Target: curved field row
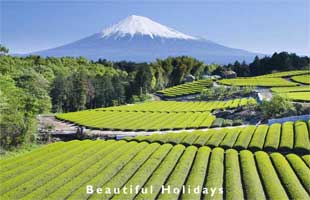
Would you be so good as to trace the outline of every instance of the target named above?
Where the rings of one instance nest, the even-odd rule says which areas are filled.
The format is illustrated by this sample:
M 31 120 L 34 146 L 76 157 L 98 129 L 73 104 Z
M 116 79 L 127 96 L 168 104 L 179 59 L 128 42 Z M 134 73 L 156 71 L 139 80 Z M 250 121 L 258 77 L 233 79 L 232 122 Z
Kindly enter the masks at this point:
M 252 98 L 248 99 L 244 98 L 242 99 L 237 99 L 228 101 L 208 103 L 196 102 L 185 102 L 187 103 L 179 102 L 154 102 L 128 106 L 113 107 L 106 109 L 99 109 L 68 113 L 55 115 L 57 119 L 68 121 L 72 123 L 90 128 L 108 130 L 122 130 L 129 131 L 134 130 L 138 131 L 175 130 L 181 129 L 204 128 L 210 127 L 215 119 L 215 118 L 207 109 L 221 109 L 241 107 L 247 105 L 252 105 L 257 102 Z M 165 105 L 164 108 L 170 112 L 161 110 L 161 105 Z M 154 110 L 156 111 L 149 111 Z
M 261 77 L 265 78 L 269 78 L 284 77 L 288 77 L 298 75 L 309 74 L 309 70 L 295 70 L 291 71 L 277 72 L 273 73 L 259 76 L 256 77 L 262 78 Z
M 300 83 L 306 84 L 310 84 L 310 75 L 309 74 L 305 75 L 295 76 L 291 77 L 292 80 Z
M 162 90 L 158 91 L 157 93 L 169 98 L 170 97 L 175 97 L 187 95 L 196 94 L 201 92 L 204 88 L 212 86 L 213 81 L 208 79 L 204 79 L 206 80 L 200 80 L 189 83 L 187 83 L 175 86 Z
M 207 131 L 179 132 L 181 133 L 154 134 L 147 136 L 126 137 L 124 140 L 130 141 L 132 140 L 137 141 L 158 142 L 162 143 L 181 144 L 188 146 L 191 145 L 200 146 L 221 147 L 225 149 L 232 148 L 239 150 L 246 149 L 254 151 L 262 150 L 269 151 L 288 151 L 301 152 L 305 153 L 310 151 L 310 143 L 309 138 L 310 134 L 306 123 L 301 121 L 295 123 L 291 122 L 287 122 L 283 124 L 274 124 L 268 127 L 267 125 L 259 125 L 258 127 L 250 126 L 239 128 L 223 129 L 215 130 L 211 129 Z
M 238 86 L 253 86 L 272 87 L 278 87 L 291 86 L 295 86 L 299 84 L 292 82 L 286 80 L 282 78 L 277 78 L 259 77 L 252 77 L 250 78 L 243 78 L 227 79 L 223 79 L 218 81 L 220 84 Z
M 310 86 L 297 86 L 295 87 L 277 87 L 271 88 L 272 93 L 273 92 L 280 93 L 297 92 L 310 92 Z
M 198 112 L 207 111 L 211 111 L 217 109 L 230 109 L 244 106 L 248 105 L 252 105 L 257 103 L 255 99 L 253 98 L 244 98 L 240 99 L 234 99 L 226 101 L 199 102 L 188 102 L 166 101 L 155 101 L 137 104 L 111 107 L 104 108 L 98 109 L 94 109 L 100 111 L 104 110 L 115 111 L 149 111 L 168 112 L 172 112 L 195 111 L 200 111 Z
M 310 91 L 308 92 L 293 92 L 283 93 L 279 93 L 279 95 L 292 101 L 298 101 L 305 102 L 303 101 L 307 102 L 310 101 Z
M 277 153 L 268 154 L 262 151 L 258 151 L 254 154 L 247 150 L 238 151 L 231 149 L 226 151 L 221 148 L 200 147 L 165 144 L 161 145 L 157 143 L 114 141 L 87 141 L 80 144 L 86 148 L 83 152 L 76 146 L 76 156 L 70 157 L 59 155 L 64 161 L 58 165 L 51 167 L 42 163 L 34 167 L 34 170 L 42 167 L 43 171 L 30 179 L 21 179 L 32 171 L 31 170 L 23 172 L 15 177 L 4 181 L 1 188 L 9 188 L 0 192 L 0 199 L 21 199 L 25 200 L 32 199 L 116 199 L 188 199 L 192 200 L 207 199 L 309 199 L 309 193 L 310 171 L 306 157 L 301 157 L 295 154 L 284 155 Z M 58 147 L 64 152 L 68 151 L 66 145 Z M 95 192 L 97 188 L 101 189 L 101 194 Z M 12 166 L 11 170 L 19 166 Z M 18 183 L 13 180 L 20 180 Z
M 134 130 L 139 131 L 172 130 L 196 128 L 206 128 L 211 126 L 215 118 L 216 117 L 208 112 L 173 112 L 169 113 L 163 112 L 143 112 L 109 111 L 81 111 L 83 112 L 71 113 L 57 115 L 57 119 L 64 120 L 71 122 L 80 126 L 84 126 L 89 128 L 107 130 L 120 130 L 129 131 Z

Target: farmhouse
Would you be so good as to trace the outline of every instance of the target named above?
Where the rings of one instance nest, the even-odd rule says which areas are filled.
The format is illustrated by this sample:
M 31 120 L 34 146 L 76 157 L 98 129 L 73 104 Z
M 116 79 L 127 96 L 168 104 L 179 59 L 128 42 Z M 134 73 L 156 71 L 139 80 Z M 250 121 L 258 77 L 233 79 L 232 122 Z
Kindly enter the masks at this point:
M 224 71 L 223 73 L 223 77 L 227 79 L 230 78 L 236 78 L 237 76 L 236 72 L 235 72 L 231 70 L 227 71 Z

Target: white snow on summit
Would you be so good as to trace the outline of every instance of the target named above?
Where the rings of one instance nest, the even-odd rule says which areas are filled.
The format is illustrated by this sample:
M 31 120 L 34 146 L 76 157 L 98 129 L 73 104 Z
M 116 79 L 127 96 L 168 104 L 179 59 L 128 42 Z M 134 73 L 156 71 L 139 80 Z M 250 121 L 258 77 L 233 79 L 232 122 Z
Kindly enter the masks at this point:
M 151 37 L 151 38 L 158 37 L 168 38 L 185 39 L 197 39 L 197 38 L 184 34 L 173 29 L 165 26 L 153 21 L 150 19 L 146 17 L 141 16 L 131 15 L 118 23 L 102 31 L 102 37 L 113 37 L 116 39 L 120 37 L 123 37 L 128 34 L 132 37 L 136 34 L 147 35 Z

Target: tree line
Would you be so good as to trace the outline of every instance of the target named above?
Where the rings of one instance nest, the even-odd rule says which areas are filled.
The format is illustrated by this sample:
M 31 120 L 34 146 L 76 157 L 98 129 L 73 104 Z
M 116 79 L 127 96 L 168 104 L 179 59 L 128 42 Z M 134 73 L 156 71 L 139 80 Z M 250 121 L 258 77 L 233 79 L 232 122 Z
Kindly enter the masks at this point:
M 262 75 L 271 73 L 276 71 L 280 72 L 281 71 L 300 70 L 305 69 L 310 69 L 310 58 L 307 56 L 299 56 L 294 53 L 283 52 L 277 53 L 276 51 L 273 55 L 260 58 L 257 55 L 252 62 L 248 64 L 243 61 L 243 62 L 236 61 L 232 64 L 228 64 L 221 67 L 219 71 L 223 71 L 229 69 L 235 71 L 240 77 L 244 77 Z

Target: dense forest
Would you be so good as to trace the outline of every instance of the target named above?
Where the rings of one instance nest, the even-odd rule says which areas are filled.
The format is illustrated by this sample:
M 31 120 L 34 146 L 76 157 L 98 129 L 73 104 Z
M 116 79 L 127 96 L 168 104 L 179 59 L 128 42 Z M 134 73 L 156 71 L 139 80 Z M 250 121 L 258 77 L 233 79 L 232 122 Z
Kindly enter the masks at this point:
M 38 56 L 17 57 L 8 55 L 8 49 L 0 45 L 0 116 L 1 146 L 5 148 L 18 145 L 26 141 L 30 141 L 35 140 L 36 116 L 41 113 L 58 112 L 65 112 L 132 103 L 145 100 L 148 94 L 167 87 L 177 85 L 183 82 L 185 77 L 190 74 L 199 79 L 205 74 L 216 74 L 220 75 L 224 70 L 231 69 L 237 72 L 239 76 L 250 76 L 268 73 L 275 70 L 280 71 L 309 67 L 309 58 L 296 56 L 295 54 L 281 53 L 272 55 L 272 57 L 266 57 L 261 59 L 257 58 L 250 64 L 235 62 L 233 65 L 221 66 L 215 64 L 207 65 L 202 62 L 188 56 L 173 57 L 148 63 L 120 62 L 112 62 L 102 59 L 95 61 L 90 61 L 82 57 L 77 58 L 65 57 L 59 58 L 49 57 L 45 58 Z

